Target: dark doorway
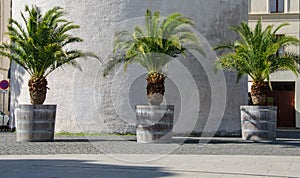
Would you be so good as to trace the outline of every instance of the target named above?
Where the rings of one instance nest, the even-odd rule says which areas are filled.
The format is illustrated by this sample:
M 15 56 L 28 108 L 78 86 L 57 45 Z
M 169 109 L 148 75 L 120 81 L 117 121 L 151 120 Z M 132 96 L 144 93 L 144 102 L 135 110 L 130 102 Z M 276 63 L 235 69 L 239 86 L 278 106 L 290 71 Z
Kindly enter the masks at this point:
M 295 127 L 295 83 L 293 82 L 271 82 L 273 91 L 268 92 L 267 97 L 267 101 L 268 105 L 272 105 L 277 106 L 277 127 Z

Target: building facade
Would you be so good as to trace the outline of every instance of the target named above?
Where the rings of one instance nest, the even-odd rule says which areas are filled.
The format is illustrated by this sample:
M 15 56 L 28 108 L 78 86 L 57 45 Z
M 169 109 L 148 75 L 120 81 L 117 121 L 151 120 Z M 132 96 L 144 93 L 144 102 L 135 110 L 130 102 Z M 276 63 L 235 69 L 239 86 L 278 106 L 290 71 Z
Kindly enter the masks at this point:
M 186 134 L 217 131 L 223 134 L 240 133 L 240 105 L 247 104 L 247 78 L 242 78 L 240 82 L 236 84 L 236 77 L 234 73 L 220 71 L 216 74 L 214 70 L 214 63 L 217 57 L 211 47 L 229 39 L 237 39 L 237 35 L 228 28 L 248 20 L 248 1 L 234 0 L 216 0 L 212 1 L 202 0 L 190 0 L 184 3 L 180 0 L 143 0 L 143 2 L 136 0 L 111 0 L 107 1 L 91 0 L 80 1 L 68 0 L 55 1 L 51 0 L 12 0 L 12 17 L 17 20 L 21 20 L 20 13 L 24 8 L 25 4 L 30 5 L 35 4 L 41 7 L 43 11 L 55 5 L 63 7 L 67 13 L 66 18 L 80 25 L 80 29 L 72 32 L 84 39 L 84 42 L 76 47 L 96 53 L 100 57 L 102 62 L 90 59 L 80 60 L 82 71 L 68 67 L 51 73 L 48 77 L 49 88 L 45 104 L 57 104 L 56 132 L 92 132 L 121 133 L 134 132 L 135 126 L 135 104 L 147 104 L 145 79 L 146 71 L 140 67 L 132 66 L 124 74 L 122 66 L 105 78 L 101 77 L 104 65 L 112 51 L 112 41 L 115 30 L 124 29 L 131 30 L 137 24 L 143 23 L 145 10 L 149 7 L 152 11 L 159 10 L 163 17 L 173 12 L 179 12 L 191 18 L 195 22 L 196 31 L 200 34 L 206 57 L 190 53 L 187 59 L 181 59 L 173 61 L 168 65 L 165 98 L 163 104 L 175 104 L 175 121 L 174 132 Z M 12 85 L 11 106 L 12 110 L 19 104 L 29 103 L 29 97 L 27 83 L 29 77 L 20 66 L 12 65 L 11 74 Z M 15 113 L 11 112 L 13 119 Z
M 262 23 L 264 27 L 272 24 L 276 26 L 283 23 L 289 23 L 290 25 L 283 28 L 278 32 L 278 35 L 287 35 L 294 36 L 300 39 L 300 0 L 249 0 L 249 24 L 254 27 L 260 17 L 262 18 Z M 300 128 L 300 76 L 296 77 L 293 73 L 280 71 L 273 74 L 271 78 L 273 90 L 268 97 L 268 104 L 278 106 L 278 127 Z M 283 50 L 293 51 L 299 54 L 300 50 L 299 47 L 291 47 Z M 251 86 L 251 77 L 249 80 L 249 86 Z
M 8 20 L 11 16 L 11 1 L 9 0 L 0 0 L 0 42 L 7 42 L 8 38 L 5 34 L 7 31 Z M 9 72 L 10 63 L 9 59 L 7 59 L 3 57 L 0 56 L 0 81 L 4 80 L 8 80 L 9 82 L 8 70 Z M 8 114 L 9 99 L 8 94 L 9 96 L 9 89 L 7 90 L 1 90 L 0 88 L 0 111 L 2 111 L 7 114 Z

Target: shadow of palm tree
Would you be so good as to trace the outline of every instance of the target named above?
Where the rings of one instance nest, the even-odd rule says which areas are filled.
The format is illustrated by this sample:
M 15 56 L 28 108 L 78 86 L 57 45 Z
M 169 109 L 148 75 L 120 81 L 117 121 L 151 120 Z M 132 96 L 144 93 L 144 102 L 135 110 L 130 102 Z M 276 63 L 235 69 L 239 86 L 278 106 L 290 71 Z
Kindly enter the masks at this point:
M 9 106 L 10 104 L 10 127 L 13 131 L 14 130 L 16 126 L 15 124 L 16 124 L 14 112 L 15 108 L 18 106 L 19 102 L 19 98 L 21 94 L 21 92 L 22 86 L 24 82 L 23 78 L 25 75 L 25 70 L 21 67 L 16 64 L 17 63 L 12 62 L 10 68 L 10 88 L 11 86 L 10 93 L 10 98 L 9 96 L 10 101 Z

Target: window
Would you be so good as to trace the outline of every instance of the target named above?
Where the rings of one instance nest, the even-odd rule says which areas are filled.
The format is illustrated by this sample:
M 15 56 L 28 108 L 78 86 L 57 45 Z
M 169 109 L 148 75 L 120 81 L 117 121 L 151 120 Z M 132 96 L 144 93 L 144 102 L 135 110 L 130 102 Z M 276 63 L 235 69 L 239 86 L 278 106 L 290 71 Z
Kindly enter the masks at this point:
M 279 13 L 284 12 L 284 0 L 270 0 L 270 12 L 273 13 Z

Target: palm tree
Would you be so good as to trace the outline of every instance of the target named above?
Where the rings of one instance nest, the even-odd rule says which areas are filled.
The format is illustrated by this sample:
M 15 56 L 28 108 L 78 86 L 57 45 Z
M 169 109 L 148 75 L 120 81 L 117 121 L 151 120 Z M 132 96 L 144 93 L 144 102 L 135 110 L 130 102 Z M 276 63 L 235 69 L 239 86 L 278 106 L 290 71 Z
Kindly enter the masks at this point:
M 21 11 L 21 16 L 25 24 L 25 30 L 20 23 L 13 19 L 9 20 L 8 30 L 7 34 L 8 34 L 12 43 L 4 43 L 0 45 L 0 55 L 7 57 L 24 68 L 28 73 L 31 76 L 28 83 L 30 95 L 31 104 L 43 104 L 46 98 L 47 88 L 47 82 L 46 77 L 56 69 L 63 66 L 63 64 L 69 64 L 76 67 L 80 67 L 75 59 L 88 56 L 96 57 L 95 55 L 75 49 L 71 50 L 66 50 L 66 45 L 82 41 L 80 37 L 75 37 L 67 33 L 71 30 L 80 28 L 78 26 L 62 18 L 65 13 L 63 11 L 61 7 L 55 7 L 49 10 L 43 15 L 39 7 L 33 5 L 31 9 L 26 5 L 25 10 L 28 14 L 27 19 Z
M 167 63 L 181 54 L 185 57 L 187 50 L 195 50 L 201 52 L 199 39 L 193 31 L 193 21 L 179 13 L 172 13 L 166 18 L 161 18 L 159 10 L 152 14 L 148 8 L 145 14 L 145 27 L 135 26 L 133 34 L 127 31 L 120 31 L 115 34 L 114 45 L 114 54 L 113 59 L 109 61 L 104 71 L 104 76 L 118 64 L 123 63 L 124 65 L 124 70 L 126 70 L 128 64 L 135 63 L 145 68 L 148 72 L 146 79 L 147 81 L 147 95 L 151 104 L 161 104 L 165 90 L 164 82 L 166 77 L 162 70 Z
M 300 43 L 298 39 L 294 37 L 285 35 L 281 37 L 275 34 L 283 27 L 288 25 L 287 23 L 283 23 L 274 29 L 274 25 L 268 25 L 264 30 L 262 28 L 261 17 L 253 30 L 252 31 L 246 22 L 242 22 L 240 27 L 232 27 L 231 29 L 239 34 L 240 40 L 235 41 L 234 43 L 216 46 L 214 50 L 224 49 L 228 50 L 218 58 L 216 65 L 219 68 L 232 71 L 237 72 L 237 83 L 243 75 L 249 75 L 253 81 L 251 88 L 251 97 L 254 105 L 264 105 L 266 100 L 266 92 L 270 89 L 272 89 L 270 83 L 270 75 L 275 72 L 281 70 L 289 70 L 298 75 L 299 73 L 299 69 L 297 65 L 297 57 L 299 60 L 299 56 L 296 53 L 279 50 L 291 45 L 299 45 Z M 269 82 L 267 85 L 265 81 Z

